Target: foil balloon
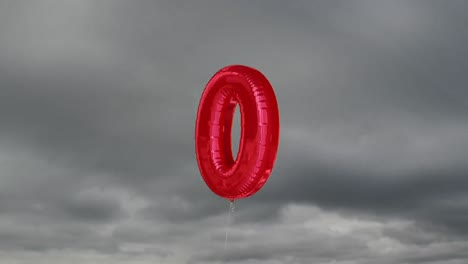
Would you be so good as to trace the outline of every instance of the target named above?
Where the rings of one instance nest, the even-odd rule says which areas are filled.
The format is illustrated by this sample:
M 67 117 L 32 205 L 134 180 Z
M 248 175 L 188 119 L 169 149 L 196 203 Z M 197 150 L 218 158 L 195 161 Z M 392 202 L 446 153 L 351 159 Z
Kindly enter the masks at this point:
M 250 67 L 239 65 L 231 65 L 221 69 L 209 80 L 201 97 L 196 120 L 195 137 L 196 155 L 201 176 L 211 191 L 218 195 L 231 201 L 251 196 L 261 189 L 268 179 L 272 171 L 276 158 L 279 142 L 279 112 L 276 98 L 273 88 L 265 76 L 257 70 Z M 241 116 L 241 133 L 238 153 L 235 161 L 232 153 L 231 142 L 231 133 L 235 108 L 239 105 Z

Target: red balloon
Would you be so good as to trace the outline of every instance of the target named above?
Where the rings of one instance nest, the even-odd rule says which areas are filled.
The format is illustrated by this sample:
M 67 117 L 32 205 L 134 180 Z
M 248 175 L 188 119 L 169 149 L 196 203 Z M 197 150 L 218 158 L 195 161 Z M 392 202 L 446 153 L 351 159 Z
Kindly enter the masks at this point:
M 256 193 L 265 184 L 271 173 L 275 162 L 279 143 L 279 112 L 276 97 L 272 86 L 263 74 L 257 70 L 246 66 L 238 65 L 231 65 L 221 69 L 209 80 L 202 95 L 198 110 L 195 135 L 197 160 L 201 175 L 208 187 L 216 194 L 231 201 L 248 197 Z M 241 121 L 241 134 L 238 154 L 234 161 L 231 145 L 231 132 L 236 104 L 240 105 Z

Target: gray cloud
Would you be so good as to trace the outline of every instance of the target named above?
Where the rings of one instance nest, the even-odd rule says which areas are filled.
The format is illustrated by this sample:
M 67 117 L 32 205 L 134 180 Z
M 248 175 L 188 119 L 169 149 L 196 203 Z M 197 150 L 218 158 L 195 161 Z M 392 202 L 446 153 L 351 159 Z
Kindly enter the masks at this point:
M 375 1 L 365 0 L 343 1 L 213 1 L 78 1 L 43 0 L 28 4 L 16 1 L 0 2 L 0 260 L 8 262 L 43 263 L 129 263 L 133 261 L 165 263 L 206 263 L 226 259 L 234 263 L 465 263 L 468 180 L 465 176 L 468 145 L 466 72 L 467 66 L 466 1 Z M 264 72 L 275 88 L 281 112 L 281 143 L 276 167 L 266 186 L 251 198 L 238 201 L 228 251 L 223 251 L 228 203 L 212 194 L 203 182 L 196 167 L 193 137 L 197 104 L 205 83 L 222 66 L 237 63 L 253 66 Z

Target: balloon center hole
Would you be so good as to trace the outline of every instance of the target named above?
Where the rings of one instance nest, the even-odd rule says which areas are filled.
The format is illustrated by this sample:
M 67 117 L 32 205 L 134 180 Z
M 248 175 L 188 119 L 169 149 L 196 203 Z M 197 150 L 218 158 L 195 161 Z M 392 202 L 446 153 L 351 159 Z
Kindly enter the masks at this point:
M 236 104 L 234 111 L 233 122 L 231 139 L 232 151 L 234 160 L 237 160 L 238 153 L 240 145 L 241 134 L 242 130 L 241 123 L 241 116 L 239 104 Z

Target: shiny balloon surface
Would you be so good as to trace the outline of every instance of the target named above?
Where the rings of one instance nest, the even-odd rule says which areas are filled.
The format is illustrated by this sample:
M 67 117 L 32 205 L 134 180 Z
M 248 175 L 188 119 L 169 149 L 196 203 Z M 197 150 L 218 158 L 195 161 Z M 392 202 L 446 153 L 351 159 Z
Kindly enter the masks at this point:
M 197 114 L 195 134 L 196 155 L 201 175 L 208 187 L 216 194 L 227 199 L 234 200 L 248 197 L 256 193 L 267 181 L 272 171 L 276 158 L 279 142 L 279 111 L 275 94 L 271 85 L 265 76 L 257 70 L 250 67 L 239 65 L 231 65 L 221 69 L 209 80 L 202 95 Z M 232 153 L 231 135 L 234 113 L 237 105 L 239 105 L 241 116 L 241 133 L 238 153 L 235 160 Z

